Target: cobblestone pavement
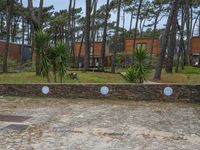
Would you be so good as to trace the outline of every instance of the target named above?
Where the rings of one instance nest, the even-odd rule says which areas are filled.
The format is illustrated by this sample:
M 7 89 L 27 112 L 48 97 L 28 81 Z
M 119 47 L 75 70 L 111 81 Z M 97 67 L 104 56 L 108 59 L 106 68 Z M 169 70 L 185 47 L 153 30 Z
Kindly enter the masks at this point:
M 179 103 L 159 102 L 120 101 L 120 100 L 113 101 L 109 100 L 76 100 L 52 99 L 10 98 L 0 98 L 0 115 L 27 116 L 32 117 L 21 123 L 0 121 L 0 150 L 83 150 L 200 150 L 200 104 Z M 23 125 L 28 125 L 28 128 L 17 130 L 13 130 L 5 127 L 12 124 Z

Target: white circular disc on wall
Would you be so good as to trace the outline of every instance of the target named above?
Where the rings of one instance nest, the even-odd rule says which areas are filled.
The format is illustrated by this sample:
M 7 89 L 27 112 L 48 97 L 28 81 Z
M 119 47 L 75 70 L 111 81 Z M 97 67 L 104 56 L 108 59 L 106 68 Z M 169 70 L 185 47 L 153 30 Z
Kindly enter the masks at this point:
M 109 93 L 109 88 L 107 86 L 103 86 L 103 88 L 102 86 L 100 90 L 101 94 L 106 95 Z
M 164 90 L 164 94 L 167 96 L 171 96 L 173 93 L 173 89 L 170 87 L 166 87 Z
M 48 94 L 49 92 L 49 87 L 47 86 L 43 86 L 42 89 L 42 93 L 44 94 Z

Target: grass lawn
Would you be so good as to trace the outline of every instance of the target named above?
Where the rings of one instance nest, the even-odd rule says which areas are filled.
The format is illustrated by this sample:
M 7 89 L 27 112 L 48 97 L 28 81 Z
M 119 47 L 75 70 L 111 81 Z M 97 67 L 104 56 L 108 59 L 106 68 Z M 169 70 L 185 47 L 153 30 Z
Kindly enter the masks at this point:
M 68 73 L 72 72 L 76 72 L 78 75 L 78 80 L 73 80 L 68 77 L 67 76 L 64 82 L 67 83 L 127 83 L 127 81 L 119 74 L 103 73 L 99 72 L 95 72 L 89 71 L 91 72 L 81 71 L 68 71 Z M 186 68 L 179 73 L 175 73 L 171 74 L 166 73 L 164 69 L 163 70 L 160 83 L 179 83 L 196 84 L 200 84 L 200 68 L 192 67 L 184 67 Z M 4 74 L 0 73 L 0 83 L 47 83 L 47 82 L 46 78 L 44 78 L 36 76 L 34 72 L 22 72 L 20 73 L 12 73 Z M 149 81 L 153 81 L 154 71 L 152 71 L 149 76 Z M 120 72 L 124 72 L 127 70 L 124 68 L 120 69 L 120 68 L 115 71 Z M 51 80 L 53 83 L 53 75 L 51 75 Z
M 78 80 L 73 80 L 66 76 L 65 83 L 126 83 L 126 80 L 119 74 L 104 73 L 96 72 L 75 71 L 74 71 L 72 72 L 77 72 L 78 78 Z M 47 82 L 46 78 L 44 78 L 36 76 L 34 72 L 24 72 L 20 73 L 16 73 L 0 74 L 0 83 L 47 83 Z M 53 82 L 53 75 L 51 81 Z
M 200 84 L 200 68 L 194 67 L 185 67 L 185 69 L 180 71 L 180 73 L 174 73 L 172 74 L 166 73 L 164 69 L 163 70 L 161 77 L 161 81 L 159 82 L 164 83 L 179 83 L 196 84 Z M 152 72 L 150 78 L 151 81 L 153 81 L 154 72 Z

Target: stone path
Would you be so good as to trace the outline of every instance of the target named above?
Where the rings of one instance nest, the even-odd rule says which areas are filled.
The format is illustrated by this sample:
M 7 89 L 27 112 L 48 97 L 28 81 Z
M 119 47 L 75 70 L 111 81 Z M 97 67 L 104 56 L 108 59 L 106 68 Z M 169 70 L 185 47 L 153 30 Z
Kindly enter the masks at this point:
M 20 122 L 0 121 L 0 150 L 55 150 L 134 150 L 186 150 L 196 150 L 200 149 L 200 104 L 176 103 L 152 102 L 120 101 L 102 100 L 78 100 L 48 99 L 13 98 L 0 98 L 0 115 L 19 116 L 23 116 L 32 117 Z M 26 128 L 18 130 L 14 130 L 10 128 L 4 128 L 12 124 L 23 125 L 27 125 Z

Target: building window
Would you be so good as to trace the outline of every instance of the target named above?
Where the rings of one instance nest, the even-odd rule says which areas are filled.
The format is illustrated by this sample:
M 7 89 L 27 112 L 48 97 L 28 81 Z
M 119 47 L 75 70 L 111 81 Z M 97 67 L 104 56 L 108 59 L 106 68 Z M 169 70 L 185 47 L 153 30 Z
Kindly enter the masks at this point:
M 145 43 L 137 43 L 136 45 L 137 49 L 139 47 L 143 47 L 145 50 L 147 48 L 147 44 Z
M 93 54 L 93 46 L 91 46 L 90 49 L 90 56 L 94 55 Z

